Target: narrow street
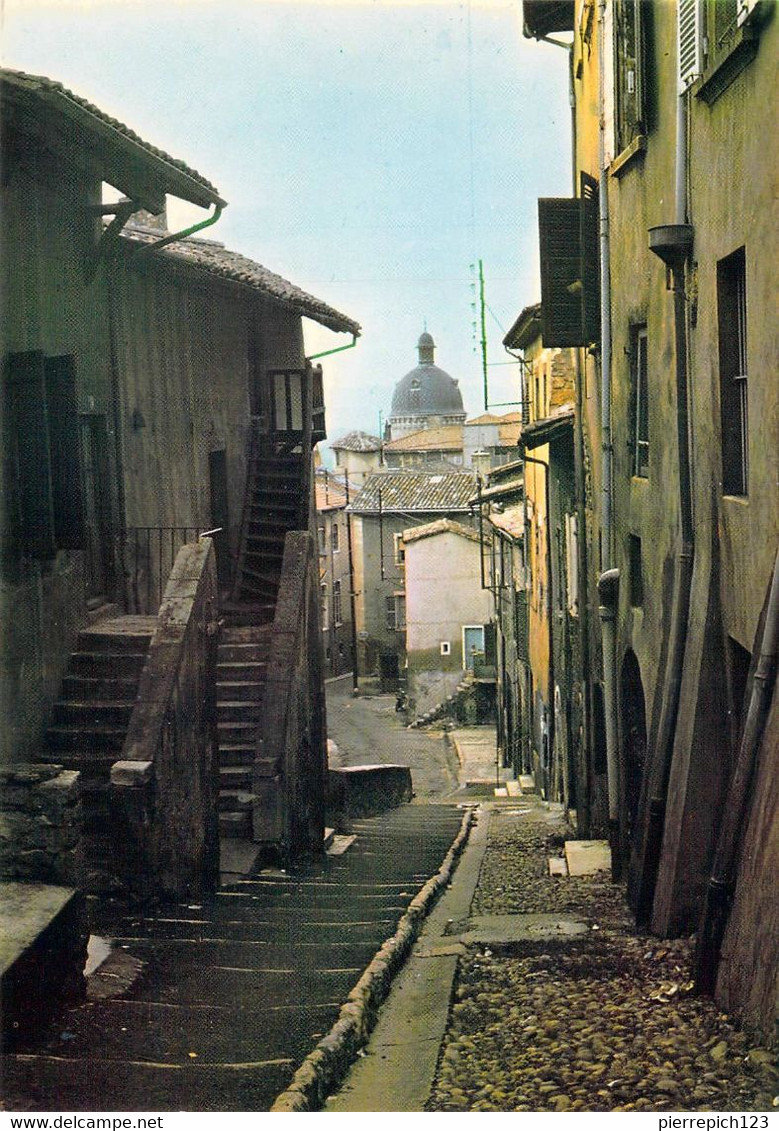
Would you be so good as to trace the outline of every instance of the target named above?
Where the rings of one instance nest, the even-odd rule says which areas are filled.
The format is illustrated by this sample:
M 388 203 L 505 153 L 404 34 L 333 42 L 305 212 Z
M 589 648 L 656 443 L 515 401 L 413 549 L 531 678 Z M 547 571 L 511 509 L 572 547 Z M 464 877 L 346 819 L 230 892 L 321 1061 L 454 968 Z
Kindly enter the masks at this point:
M 361 695 L 353 698 L 351 674 L 328 682 L 326 689 L 328 732 L 330 740 L 336 744 L 337 750 L 329 756 L 332 767 L 372 764 L 400 764 L 410 767 L 416 801 L 435 800 L 450 796 L 458 787 L 457 758 L 452 744 L 443 731 L 426 731 L 406 728 L 405 714 L 395 711 L 395 696 L 391 694 Z

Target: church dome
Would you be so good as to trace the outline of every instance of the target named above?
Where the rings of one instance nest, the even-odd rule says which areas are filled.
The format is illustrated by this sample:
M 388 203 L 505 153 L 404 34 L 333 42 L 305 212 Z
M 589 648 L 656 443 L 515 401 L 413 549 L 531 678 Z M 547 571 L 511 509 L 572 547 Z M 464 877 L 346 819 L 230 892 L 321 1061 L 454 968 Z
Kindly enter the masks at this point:
M 457 381 L 433 363 L 435 344 L 431 334 L 424 332 L 418 341 L 419 364 L 402 378 L 395 387 L 391 406 L 390 419 L 396 417 L 464 415 L 463 399 Z

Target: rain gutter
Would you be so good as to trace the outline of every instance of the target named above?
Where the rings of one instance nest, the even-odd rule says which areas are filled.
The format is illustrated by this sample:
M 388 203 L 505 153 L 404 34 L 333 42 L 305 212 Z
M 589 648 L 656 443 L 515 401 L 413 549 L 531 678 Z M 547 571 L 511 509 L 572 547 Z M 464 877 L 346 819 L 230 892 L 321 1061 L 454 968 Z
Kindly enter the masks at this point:
M 307 358 L 308 362 L 324 357 L 355 348 L 359 334 L 353 331 L 353 339 L 351 343 L 344 345 L 312 355 Z

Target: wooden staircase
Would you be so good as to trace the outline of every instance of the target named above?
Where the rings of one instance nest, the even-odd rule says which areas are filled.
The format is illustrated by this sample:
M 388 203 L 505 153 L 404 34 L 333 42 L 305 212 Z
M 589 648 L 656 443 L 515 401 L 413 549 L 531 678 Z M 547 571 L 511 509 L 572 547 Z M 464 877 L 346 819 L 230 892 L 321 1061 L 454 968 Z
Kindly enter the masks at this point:
M 277 594 L 287 531 L 308 526 L 308 499 L 302 497 L 302 455 L 298 452 L 254 455 L 251 461 L 233 597 L 233 604 L 240 605 L 245 602 L 265 604 L 271 609 L 268 619 L 272 619 Z
M 76 651 L 71 655 L 60 698 L 54 705 L 50 724 L 46 732 L 42 760 L 80 771 L 83 809 L 88 888 L 101 890 L 110 885 L 111 834 L 108 803 L 111 765 L 120 758 L 131 714 L 136 700 L 140 676 L 156 624 L 156 616 L 119 616 L 101 621 L 79 632 Z
M 218 654 L 217 679 L 217 719 L 220 759 L 219 823 L 221 836 L 252 838 L 252 777 L 263 692 L 267 668 L 267 653 L 272 625 L 226 625 L 221 630 Z

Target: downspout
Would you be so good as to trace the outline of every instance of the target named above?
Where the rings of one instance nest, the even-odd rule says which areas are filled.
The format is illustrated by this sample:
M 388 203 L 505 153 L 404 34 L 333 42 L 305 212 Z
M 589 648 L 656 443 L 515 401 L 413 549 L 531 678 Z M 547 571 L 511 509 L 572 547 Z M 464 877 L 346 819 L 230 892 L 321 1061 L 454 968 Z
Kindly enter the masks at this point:
M 214 225 L 219 219 L 226 206 L 224 202 L 214 202 L 214 212 L 206 219 L 177 232 L 164 237 L 150 244 L 144 244 L 134 245 L 130 250 L 133 255 L 137 256 L 157 250 L 171 243 L 185 239 L 199 231 Z
M 351 343 L 344 345 L 309 356 L 306 360 L 309 362 L 341 352 L 355 348 L 359 334 L 356 332 L 352 332 L 353 336 L 353 339 Z
M 349 512 L 350 502 L 350 489 L 348 469 L 345 469 L 344 483 L 345 481 L 346 507 L 344 511 L 347 526 L 348 566 L 349 571 L 352 659 L 352 679 L 353 691 L 357 693 L 359 686 L 358 671 L 356 615 L 356 601 L 354 575 L 354 565 L 351 516 Z
M 650 918 L 661 854 L 667 799 L 680 699 L 687 639 L 694 556 L 694 540 L 691 461 L 689 429 L 688 349 L 685 274 L 686 264 L 693 244 L 693 228 L 687 221 L 687 103 L 684 91 L 678 97 L 676 126 L 675 223 L 649 229 L 649 247 L 665 264 L 670 273 L 674 298 L 676 413 L 679 483 L 679 543 L 676 559 L 676 595 L 671 614 L 665 685 L 652 770 L 649 781 L 648 818 L 635 902 L 637 921 L 645 924 Z
M 602 514 L 601 522 L 602 544 L 601 576 L 598 582 L 603 649 L 603 679 L 607 770 L 609 838 L 612 861 L 612 875 L 615 880 L 621 877 L 619 825 L 619 766 L 617 708 L 616 633 L 618 580 L 614 559 L 612 456 L 613 452 L 611 425 L 611 372 L 612 350 L 610 261 L 610 236 L 605 107 L 606 41 L 606 0 L 600 0 L 598 37 L 599 59 L 599 206 L 601 380 Z
M 554 652 L 553 615 L 554 611 L 553 598 L 552 550 L 551 527 L 550 466 L 541 460 L 528 456 L 523 447 L 522 452 L 523 461 L 541 467 L 544 471 L 544 487 L 546 507 L 546 545 L 545 550 L 547 577 L 546 597 L 549 644 L 548 675 L 548 693 L 550 701 L 548 707 L 548 737 L 550 762 L 554 755 L 555 724 L 554 709 Z M 527 493 L 525 488 L 525 498 Z
M 700 993 L 714 993 L 721 946 L 730 912 L 739 842 L 739 834 L 746 822 L 753 778 L 775 687 L 779 644 L 779 554 L 777 554 L 766 609 L 746 717 L 733 777 L 730 785 L 698 934 L 698 951 L 696 957 L 696 987 Z

